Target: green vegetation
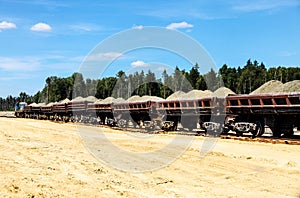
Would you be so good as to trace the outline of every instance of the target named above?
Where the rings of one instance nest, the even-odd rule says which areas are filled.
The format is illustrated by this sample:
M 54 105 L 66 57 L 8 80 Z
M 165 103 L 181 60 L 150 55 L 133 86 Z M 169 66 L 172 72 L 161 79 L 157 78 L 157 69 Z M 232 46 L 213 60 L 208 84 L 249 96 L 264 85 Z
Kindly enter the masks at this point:
M 256 60 L 252 62 L 249 58 L 244 67 L 230 67 L 225 64 L 220 68 L 218 74 L 214 70 L 202 75 L 198 72 L 200 67 L 197 63 L 189 71 L 181 70 L 177 66 L 172 75 L 168 75 L 164 70 L 160 78 L 150 71 L 145 72 L 143 71 L 127 75 L 123 71 L 119 71 L 115 77 L 107 77 L 100 79 L 86 79 L 79 73 L 74 73 L 71 77 L 63 78 L 52 76 L 47 78 L 45 86 L 42 91 L 38 91 L 35 95 L 31 96 L 22 91 L 18 97 L 9 96 L 6 98 L 0 98 L 0 110 L 13 110 L 14 106 L 17 101 L 36 102 L 36 103 L 43 102 L 48 103 L 62 100 L 66 98 L 70 99 L 79 96 L 85 97 L 91 95 L 101 99 L 111 96 L 116 98 L 121 97 L 126 99 L 132 95 L 150 95 L 165 98 L 174 92 L 179 90 L 186 91 L 193 89 L 205 90 L 209 87 L 213 91 L 219 87 L 224 86 L 229 88 L 236 93 L 246 94 L 251 92 L 256 89 L 269 80 L 278 80 L 284 83 L 290 81 L 300 79 L 300 67 L 279 67 L 267 69 L 263 63 L 259 63 Z

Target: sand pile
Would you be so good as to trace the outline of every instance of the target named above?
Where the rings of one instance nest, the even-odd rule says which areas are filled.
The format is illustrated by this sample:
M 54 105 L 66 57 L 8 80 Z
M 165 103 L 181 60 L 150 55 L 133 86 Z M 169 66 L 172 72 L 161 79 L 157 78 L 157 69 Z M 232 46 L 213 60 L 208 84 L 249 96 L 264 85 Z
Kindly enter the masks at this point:
M 84 98 L 80 96 L 77 97 L 71 100 L 71 102 L 81 102 L 85 101 L 94 102 L 98 100 L 97 98 L 93 96 L 89 96 L 85 98 Z
M 296 80 L 288 82 L 284 84 L 281 82 L 276 80 L 272 80 L 267 82 L 260 87 L 254 91 L 249 94 L 266 94 L 283 93 L 296 92 L 300 92 L 300 80 Z
M 142 96 L 140 99 L 142 100 L 139 100 L 144 102 L 145 101 L 161 101 L 165 99 L 156 96 L 152 96 L 144 95 L 146 96 Z
M 84 101 L 84 98 L 80 96 L 77 97 L 71 100 L 71 102 Z
M 33 103 L 27 106 L 38 107 L 45 106 L 47 104 L 43 103 L 37 103 L 39 104 L 35 103 Z
M 196 99 L 214 97 L 225 97 L 229 95 L 230 94 L 235 94 L 233 91 L 228 88 L 224 87 L 221 87 L 214 92 L 213 92 L 209 90 L 203 90 L 205 91 L 199 90 L 192 90 L 187 93 L 185 93 L 181 91 L 176 92 L 169 96 L 166 100 L 175 100 L 186 99 L 184 100 L 192 99 Z
M 120 103 L 124 102 L 126 101 L 122 98 L 118 98 L 116 99 L 113 97 L 108 97 L 103 100 L 99 100 L 95 101 L 95 104 L 105 104 Z
M 141 97 L 138 95 L 133 95 L 135 96 L 131 96 L 131 97 L 127 99 L 127 102 L 136 102 L 141 100 Z
M 291 81 L 284 84 L 278 87 L 276 87 L 274 88 L 274 92 L 279 93 L 297 92 L 300 92 L 300 80 L 293 80 L 295 81 Z
M 112 97 L 108 97 L 104 99 L 96 102 L 99 104 L 110 104 L 114 102 L 112 101 L 116 99 Z
M 55 104 L 57 104 L 57 102 L 53 103 L 54 102 L 51 102 L 46 105 L 44 106 L 49 107 L 50 107 L 54 105 Z
M 101 101 L 104 101 L 101 99 L 99 99 L 95 101 L 94 104 L 101 104 Z
M 65 104 L 71 101 L 67 98 L 59 102 L 61 104 Z
M 187 93 L 183 95 L 182 94 L 182 99 L 193 99 L 206 98 L 211 97 L 212 93 L 210 90 L 204 90 L 206 91 L 198 90 L 192 90 Z
M 154 101 L 160 101 L 165 99 L 155 96 L 153 96 L 145 95 L 141 97 L 137 95 L 134 95 L 127 99 L 127 102 L 139 102 Z
M 225 87 L 221 87 L 219 88 L 211 94 L 213 95 L 211 96 L 216 97 L 221 97 L 219 98 L 224 97 L 225 97 L 231 94 L 237 94 L 235 93 L 230 89 Z
M 255 94 L 260 94 L 275 93 L 275 89 L 279 87 L 282 87 L 283 83 L 279 81 L 275 80 L 270 80 L 272 81 L 269 81 L 264 84 L 252 92 L 251 91 L 250 95 Z
M 165 99 L 168 100 L 178 100 L 182 98 L 186 93 L 182 91 L 179 91 L 175 92 Z
M 94 102 L 98 100 L 96 97 L 92 96 L 87 96 L 89 97 L 83 98 L 87 101 Z
M 122 98 L 119 97 L 119 98 L 114 99 L 113 102 L 116 103 L 121 103 L 126 102 L 126 100 Z
M 33 106 L 33 107 L 37 106 L 37 103 L 32 103 L 27 106 Z

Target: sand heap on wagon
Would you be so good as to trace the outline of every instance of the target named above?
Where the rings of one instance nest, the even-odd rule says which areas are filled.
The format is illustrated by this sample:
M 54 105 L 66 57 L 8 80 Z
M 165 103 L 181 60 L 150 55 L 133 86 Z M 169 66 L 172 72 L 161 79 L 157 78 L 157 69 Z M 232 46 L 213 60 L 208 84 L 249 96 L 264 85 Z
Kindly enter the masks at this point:
M 267 82 L 258 88 L 254 91 L 250 93 L 250 95 L 255 94 L 270 94 L 283 93 L 300 92 L 300 80 L 296 80 L 284 83 L 284 84 L 281 82 L 276 80 L 272 80 Z
M 194 99 L 203 98 L 207 98 L 211 97 L 212 93 L 210 90 L 204 90 L 206 91 L 198 90 L 192 90 L 187 93 L 183 95 L 182 94 L 182 99 Z
M 108 98 L 102 99 L 104 100 L 98 99 L 100 100 L 95 101 L 95 104 L 105 104 L 120 103 L 124 102 L 126 101 L 122 98 L 106 97 Z
M 270 94 L 275 93 L 275 88 L 280 87 L 284 84 L 283 83 L 279 81 L 275 80 L 270 80 L 272 81 L 269 81 L 265 83 L 261 86 L 252 92 L 251 91 L 250 95 L 257 94 Z
M 223 98 L 229 95 L 233 95 L 237 94 L 230 89 L 226 87 L 221 87 L 219 88 L 212 93 L 212 97 L 216 97 Z
M 178 100 L 182 98 L 186 93 L 182 91 L 177 91 L 175 92 L 165 99 L 168 100 Z
M 139 102 L 154 101 L 161 101 L 165 99 L 155 96 L 153 96 L 145 95 L 141 97 L 137 95 L 134 95 L 127 99 L 127 102 Z
M 284 84 L 274 89 L 274 92 L 279 93 L 285 93 L 296 92 L 300 92 L 300 80 L 296 80 L 288 82 L 287 82 Z

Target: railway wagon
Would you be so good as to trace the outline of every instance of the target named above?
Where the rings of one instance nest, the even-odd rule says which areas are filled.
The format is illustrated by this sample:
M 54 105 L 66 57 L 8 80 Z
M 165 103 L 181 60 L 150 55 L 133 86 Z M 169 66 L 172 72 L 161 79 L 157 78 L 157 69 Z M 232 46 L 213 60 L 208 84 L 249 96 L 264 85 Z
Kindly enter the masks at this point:
M 111 126 L 115 126 L 117 125 L 121 127 L 138 126 L 143 126 L 151 128 L 153 124 L 150 117 L 157 117 L 155 113 L 155 101 L 148 100 L 146 101 L 130 102 L 122 101 L 114 102 L 113 100 L 108 102 L 96 102 L 92 104 L 88 104 L 87 109 L 90 116 L 99 118 L 101 124 L 106 124 Z
M 163 130 L 177 130 L 179 122 L 183 128 L 187 128 L 189 130 L 197 129 L 198 123 L 201 128 L 209 132 L 213 131 L 216 132 L 220 131 L 222 128 L 218 120 L 222 120 L 226 113 L 224 105 L 224 98 L 209 97 L 211 98 L 190 99 L 163 101 L 159 101 L 156 106 L 156 110 L 162 119 L 161 126 Z
M 156 115 L 155 106 L 156 102 L 154 101 L 149 100 L 145 101 L 129 102 L 117 103 L 113 105 L 113 110 L 114 116 L 117 120 L 119 125 L 122 127 L 127 127 L 131 125 L 134 127 L 139 126 L 144 126 L 148 129 L 153 128 L 154 126 L 154 121 L 152 118 L 158 117 Z
M 50 103 L 46 105 L 41 105 L 40 108 L 40 112 L 39 119 L 43 119 L 50 120 L 53 113 L 53 103 Z
M 87 106 L 87 112 L 91 119 L 92 124 L 93 123 L 98 122 L 97 118 L 98 119 L 99 117 L 99 122 L 101 124 L 111 125 L 112 126 L 116 124 L 114 120 L 113 109 L 113 102 L 102 103 L 96 102 L 94 103 L 88 103 Z
M 226 107 L 228 114 L 232 116 L 233 118 L 231 125 L 238 134 L 243 134 L 241 133 L 252 131 L 258 136 L 264 134 L 264 126 L 267 125 L 272 131 L 274 136 L 279 136 L 283 135 L 288 136 L 293 134 L 293 130 L 295 127 L 300 128 L 300 92 L 296 93 L 276 94 L 245 95 L 241 95 L 229 96 L 226 99 L 227 104 Z
M 67 121 L 69 120 L 68 113 L 68 108 L 67 103 L 59 102 L 60 103 L 55 103 L 53 104 L 52 113 L 51 115 L 53 116 L 52 119 L 56 121 Z
M 81 98 L 76 98 L 67 103 L 66 115 L 66 119 L 71 119 L 71 121 L 82 122 L 88 122 L 90 119 L 90 117 L 88 113 L 88 105 L 94 103 L 94 101 L 90 100 L 87 98 L 83 98 L 79 97 Z
M 44 105 L 43 103 L 35 104 L 37 103 L 33 103 L 24 107 L 24 117 L 29 118 L 39 119 L 40 115 L 42 115 L 41 108 L 42 105 Z
M 235 131 L 238 136 L 244 133 L 252 133 L 253 136 L 261 136 L 264 132 L 266 125 L 272 130 L 274 136 L 289 136 L 293 134 L 293 130 L 295 127 L 300 128 L 300 93 L 288 93 L 284 94 L 271 94 L 249 95 L 230 95 L 224 98 L 215 97 L 198 99 L 165 101 L 158 102 L 156 109 L 159 114 L 163 115 L 162 129 L 167 130 L 176 130 L 179 122 L 183 127 L 191 130 L 196 129 L 198 124 L 200 128 L 209 133 L 215 134 L 226 133 L 230 130 Z

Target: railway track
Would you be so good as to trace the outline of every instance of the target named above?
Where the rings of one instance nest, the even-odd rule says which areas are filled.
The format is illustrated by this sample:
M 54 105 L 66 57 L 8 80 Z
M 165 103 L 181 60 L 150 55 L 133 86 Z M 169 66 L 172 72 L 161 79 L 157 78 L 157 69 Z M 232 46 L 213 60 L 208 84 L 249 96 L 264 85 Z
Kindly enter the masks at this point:
M 237 134 L 232 133 L 224 135 L 214 136 L 212 137 L 214 137 L 222 139 L 227 139 L 239 141 L 254 142 L 277 144 L 299 145 L 300 145 L 300 137 L 299 135 L 295 135 L 290 138 L 286 138 L 280 137 L 282 138 L 266 136 L 256 137 L 254 138 L 250 135 L 246 135 L 239 137 L 235 135 Z M 209 137 L 205 132 L 201 130 L 197 131 L 184 131 L 186 130 L 171 131 L 155 130 L 147 130 L 144 128 L 126 128 L 116 127 L 118 126 L 111 127 L 104 125 L 97 125 L 82 123 L 76 123 L 76 124 L 93 126 L 107 128 L 125 132 L 137 133 L 156 134 L 164 134 L 175 135 L 196 136 L 200 136 Z
M 289 138 L 283 138 L 265 137 L 258 137 L 254 138 L 248 137 L 237 137 L 233 135 L 221 135 L 220 138 L 223 139 L 231 139 L 240 141 L 255 142 L 267 143 L 276 144 L 283 144 L 296 145 L 300 145 L 300 139 L 299 137 Z
M 222 139 L 227 139 L 240 141 L 253 142 L 257 142 L 275 144 L 300 145 L 300 135 L 295 135 L 290 138 L 265 136 L 257 137 L 254 138 L 250 135 L 236 136 L 236 134 L 234 133 L 224 135 L 222 134 L 218 136 L 212 136 L 214 137 Z M 157 129 L 155 130 L 147 130 L 144 128 L 124 128 L 116 126 L 111 127 L 106 125 L 98 125 L 86 123 L 78 123 L 78 122 L 74 124 L 98 127 L 107 128 L 115 130 L 128 132 L 135 133 L 156 134 L 182 135 L 189 136 L 204 136 L 209 137 L 203 130 L 193 131 L 188 131 L 183 129 L 175 131 L 165 131 Z M 9 114 L 0 114 L 0 117 L 14 118 L 16 117 Z M 61 124 L 66 122 L 60 121 L 52 121 Z
M 0 117 L 14 118 L 15 118 L 15 113 L 13 112 L 0 112 Z

